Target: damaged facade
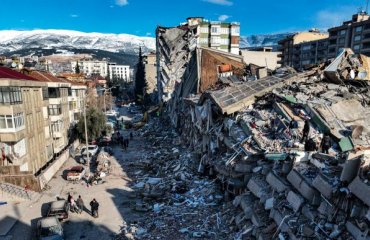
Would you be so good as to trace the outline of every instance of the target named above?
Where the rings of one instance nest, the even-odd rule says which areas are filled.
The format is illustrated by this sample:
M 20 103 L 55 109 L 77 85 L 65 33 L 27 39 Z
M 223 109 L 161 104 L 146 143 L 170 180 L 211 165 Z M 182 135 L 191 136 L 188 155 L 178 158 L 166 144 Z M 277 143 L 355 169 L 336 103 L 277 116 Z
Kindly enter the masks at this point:
M 175 27 L 164 27 L 158 26 L 156 30 L 157 82 L 159 101 L 167 102 L 171 97 L 176 85 L 182 81 L 183 75 L 191 62 L 197 61 L 195 54 L 195 48 L 212 48 L 224 52 L 228 52 L 234 54 L 239 54 L 240 24 L 235 22 L 231 23 L 215 22 L 210 22 L 200 17 L 187 18 L 187 22 Z
M 229 210 L 233 212 L 228 222 L 232 227 L 236 239 L 320 239 L 369 239 L 370 184 L 369 123 L 369 89 L 367 81 L 353 77 L 357 81 L 344 81 L 344 69 L 350 73 L 356 66 L 355 77 L 360 76 L 364 60 L 351 55 L 337 59 L 339 63 L 324 70 L 319 69 L 298 73 L 290 69 L 278 69 L 275 74 L 255 81 L 244 81 L 243 63 L 233 65 L 231 59 L 221 59 L 222 64 L 211 64 L 196 69 L 198 73 L 207 72 L 210 79 L 202 77 L 194 81 L 184 78 L 176 87 L 167 110 L 173 125 L 177 127 L 182 140 L 199 160 L 197 171 L 215 179 L 222 187 L 226 199 L 233 200 Z M 203 57 L 208 54 L 215 54 L 214 58 L 218 59 L 218 53 L 203 49 Z M 327 153 L 323 153 L 324 149 L 323 140 L 330 143 Z M 231 71 L 220 71 L 220 69 L 234 69 Z

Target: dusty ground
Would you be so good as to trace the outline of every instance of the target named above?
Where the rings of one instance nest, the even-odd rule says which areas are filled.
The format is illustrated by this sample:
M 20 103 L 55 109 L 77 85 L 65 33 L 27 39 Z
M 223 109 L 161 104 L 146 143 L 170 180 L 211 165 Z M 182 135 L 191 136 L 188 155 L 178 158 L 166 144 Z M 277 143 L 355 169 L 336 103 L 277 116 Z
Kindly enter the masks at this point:
M 78 163 L 71 157 L 62 168 L 49 183 L 50 188 L 42 193 L 39 198 L 32 202 L 16 202 L 10 203 L 7 207 L 3 207 L 0 216 L 9 212 L 13 212 L 18 221 L 9 233 L 7 239 L 33 239 L 35 236 L 35 226 L 38 219 L 40 219 L 47 208 L 49 202 L 54 201 L 58 197 L 66 198 L 69 192 L 76 198 L 81 195 L 85 203 L 89 208 L 89 202 L 95 197 L 100 204 L 99 213 L 100 217 L 96 219 L 90 216 L 86 211 L 81 214 L 71 213 L 69 219 L 63 223 L 64 232 L 67 239 L 101 239 L 99 240 L 112 239 L 119 231 L 126 221 L 133 222 L 137 213 L 131 213 L 130 203 L 129 197 L 132 190 L 128 187 L 130 180 L 126 174 L 123 166 L 126 161 L 134 161 L 139 154 L 138 149 L 143 144 L 142 139 L 137 138 L 131 141 L 128 149 L 124 151 L 118 146 L 114 147 L 114 159 L 112 165 L 113 172 L 105 178 L 103 184 L 87 187 L 85 183 L 73 183 L 66 181 L 63 177 L 63 171 Z

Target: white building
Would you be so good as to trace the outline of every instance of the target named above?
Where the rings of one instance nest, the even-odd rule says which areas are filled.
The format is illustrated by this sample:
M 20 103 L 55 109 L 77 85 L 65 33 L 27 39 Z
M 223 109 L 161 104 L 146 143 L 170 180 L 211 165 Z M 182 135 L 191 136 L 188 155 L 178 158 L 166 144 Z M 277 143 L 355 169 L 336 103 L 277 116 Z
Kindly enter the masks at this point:
M 129 82 L 131 81 L 130 72 L 130 66 L 128 65 L 117 65 L 113 63 L 110 63 L 109 66 L 109 78 L 112 79 L 122 79 L 123 82 Z
M 88 77 L 92 75 L 99 75 L 103 77 L 107 77 L 108 73 L 108 65 L 107 61 L 101 61 L 94 60 L 90 61 L 78 61 L 79 67 L 81 72 L 85 73 Z M 75 72 L 76 71 L 76 67 L 77 61 L 71 61 L 71 62 L 72 71 Z

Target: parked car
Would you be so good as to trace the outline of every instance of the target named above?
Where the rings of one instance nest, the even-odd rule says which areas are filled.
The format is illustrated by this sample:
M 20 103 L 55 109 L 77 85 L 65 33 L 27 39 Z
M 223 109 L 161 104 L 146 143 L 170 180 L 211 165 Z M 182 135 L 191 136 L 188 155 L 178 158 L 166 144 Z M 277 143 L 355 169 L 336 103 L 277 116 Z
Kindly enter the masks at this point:
M 88 145 L 88 149 L 87 151 L 91 153 L 92 155 L 96 155 L 98 152 L 98 146 L 96 145 Z M 83 155 L 86 150 L 86 148 L 85 146 L 81 148 L 81 154 Z
M 84 175 L 85 175 L 86 171 L 86 169 L 82 166 L 75 166 L 71 168 L 70 168 L 67 174 L 67 177 L 66 177 L 68 181 L 77 181 L 81 180 Z
M 45 217 L 47 218 L 40 219 L 37 223 L 37 236 L 39 240 L 64 240 L 63 229 L 61 225 L 61 224 L 56 217 Z
M 67 201 L 65 200 L 59 200 L 51 203 L 50 206 L 47 216 L 50 217 L 55 217 L 59 219 L 59 220 L 63 220 L 68 218 L 69 214 L 68 215 L 70 207 Z
M 105 115 L 108 116 L 113 116 L 117 117 L 119 114 L 120 113 L 115 110 L 110 110 L 106 112 Z
M 90 163 L 92 161 L 93 161 L 94 156 L 90 153 L 89 152 L 85 152 L 81 155 L 80 160 L 79 162 L 84 165 L 87 165 L 87 154 L 89 154 Z

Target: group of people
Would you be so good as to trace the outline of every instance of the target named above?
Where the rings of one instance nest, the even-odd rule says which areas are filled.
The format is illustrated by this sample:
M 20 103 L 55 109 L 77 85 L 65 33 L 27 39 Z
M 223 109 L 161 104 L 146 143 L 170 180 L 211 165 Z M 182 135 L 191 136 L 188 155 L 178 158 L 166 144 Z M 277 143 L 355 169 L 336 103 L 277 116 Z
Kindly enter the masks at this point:
M 69 193 L 68 195 L 68 199 L 67 200 L 70 206 L 70 211 L 75 212 L 79 214 L 81 214 L 85 209 L 84 201 L 80 195 L 79 196 L 77 200 L 74 200 L 73 196 Z M 95 198 L 90 202 L 90 205 L 91 209 L 90 214 L 97 219 L 98 215 L 99 204 Z
M 302 132 L 302 137 L 300 141 L 302 143 L 304 143 L 304 147 L 305 151 L 311 152 L 312 151 L 318 151 L 319 149 L 317 145 L 317 144 L 313 138 L 309 137 L 310 129 L 311 131 L 310 123 L 308 119 L 306 119 L 305 122 Z M 319 147 L 320 147 L 322 152 L 326 154 L 330 153 L 329 152 L 329 150 L 332 146 L 332 142 L 331 139 L 329 135 L 325 133 L 322 139 Z M 297 131 L 298 127 L 298 124 L 296 120 L 292 120 L 289 125 L 290 132 L 291 132 L 293 137 L 297 137 L 298 135 Z
M 118 131 L 118 135 L 117 136 L 119 144 L 121 145 L 124 150 L 126 150 L 128 148 L 129 144 L 129 138 L 127 137 L 123 137 Z M 131 131 L 130 135 L 130 139 L 133 139 L 133 135 Z

